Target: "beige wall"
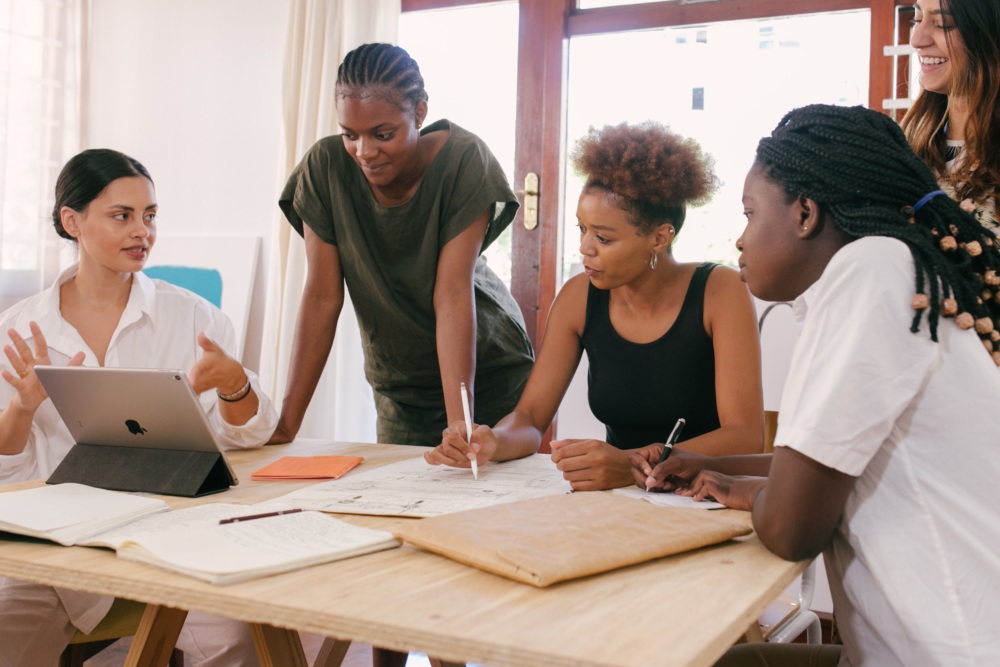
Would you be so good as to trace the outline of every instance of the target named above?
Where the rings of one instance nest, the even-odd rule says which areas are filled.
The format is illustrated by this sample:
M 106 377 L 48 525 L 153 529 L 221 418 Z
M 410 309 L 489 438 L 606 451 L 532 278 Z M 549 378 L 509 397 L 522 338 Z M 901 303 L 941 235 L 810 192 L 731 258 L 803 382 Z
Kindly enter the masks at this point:
M 277 174 L 281 132 L 281 82 L 288 0 L 92 0 L 84 137 L 86 147 L 109 147 L 128 153 L 146 165 L 155 181 L 160 212 L 160 235 L 257 235 L 265 241 L 258 261 L 245 362 L 256 369 L 259 357 L 268 237 L 279 212 L 276 203 L 281 176 Z

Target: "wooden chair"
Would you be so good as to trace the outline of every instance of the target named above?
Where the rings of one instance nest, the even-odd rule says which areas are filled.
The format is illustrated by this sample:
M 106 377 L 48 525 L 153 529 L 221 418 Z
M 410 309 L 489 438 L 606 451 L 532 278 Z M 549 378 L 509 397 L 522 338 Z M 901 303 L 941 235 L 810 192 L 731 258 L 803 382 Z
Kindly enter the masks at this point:
M 117 597 L 108 613 L 91 633 L 86 635 L 78 630 L 60 657 L 59 667 L 82 667 L 84 662 L 120 639 L 126 637 L 134 636 L 137 632 L 146 609 L 146 604 Z M 184 667 L 183 653 L 174 648 L 169 660 L 169 667 Z

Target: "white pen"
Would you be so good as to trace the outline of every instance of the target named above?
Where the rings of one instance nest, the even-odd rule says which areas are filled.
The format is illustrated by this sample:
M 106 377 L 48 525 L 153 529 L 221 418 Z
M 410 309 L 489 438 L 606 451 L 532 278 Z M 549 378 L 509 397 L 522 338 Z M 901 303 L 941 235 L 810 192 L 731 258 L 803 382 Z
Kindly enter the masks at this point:
M 470 445 L 470 452 L 471 450 L 472 420 L 467 388 L 463 381 L 461 387 L 462 401 L 467 433 L 467 439 Z M 473 452 L 474 457 L 471 461 L 471 466 L 474 477 L 474 479 L 478 480 L 478 465 L 475 456 L 475 452 Z

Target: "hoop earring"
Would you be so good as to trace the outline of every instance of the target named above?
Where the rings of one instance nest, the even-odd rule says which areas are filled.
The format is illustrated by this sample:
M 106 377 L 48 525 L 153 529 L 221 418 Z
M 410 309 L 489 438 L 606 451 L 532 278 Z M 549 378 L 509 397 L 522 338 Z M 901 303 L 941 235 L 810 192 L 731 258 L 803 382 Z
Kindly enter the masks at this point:
M 657 266 L 658 262 L 658 255 L 655 253 L 651 253 L 649 264 L 650 270 L 655 270 Z

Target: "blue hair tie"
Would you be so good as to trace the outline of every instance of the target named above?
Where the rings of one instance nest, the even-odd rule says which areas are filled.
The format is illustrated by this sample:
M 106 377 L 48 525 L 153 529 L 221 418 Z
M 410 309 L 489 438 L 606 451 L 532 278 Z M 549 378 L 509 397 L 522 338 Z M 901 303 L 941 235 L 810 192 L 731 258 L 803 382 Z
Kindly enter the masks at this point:
M 931 192 L 930 192 L 925 195 L 912 206 L 915 213 L 917 211 L 932 199 L 937 196 L 942 195 L 948 196 L 946 191 L 942 190 L 936 190 Z

